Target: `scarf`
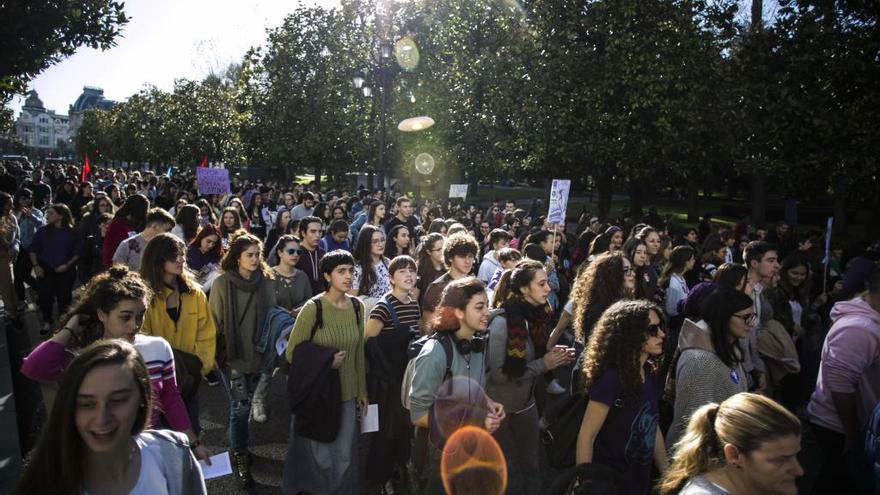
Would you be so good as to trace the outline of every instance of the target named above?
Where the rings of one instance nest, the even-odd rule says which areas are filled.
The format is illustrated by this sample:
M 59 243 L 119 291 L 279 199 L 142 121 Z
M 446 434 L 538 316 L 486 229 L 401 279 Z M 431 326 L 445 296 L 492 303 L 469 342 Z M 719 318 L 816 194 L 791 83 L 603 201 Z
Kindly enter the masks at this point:
M 505 306 L 507 329 L 507 352 L 501 371 L 512 380 L 519 378 L 525 373 L 527 364 L 526 359 L 527 340 L 531 337 L 535 349 L 536 359 L 542 357 L 546 351 L 546 345 L 549 335 L 548 331 L 551 321 L 552 311 L 549 305 L 536 306 L 520 301 L 515 301 Z
M 226 289 L 226 306 L 224 310 L 224 319 L 226 323 L 228 359 L 237 359 L 242 357 L 242 338 L 240 328 L 243 315 L 250 309 L 246 307 L 239 308 L 237 302 L 236 291 L 248 292 L 251 300 L 248 306 L 256 307 L 257 315 L 256 330 L 253 334 L 254 344 L 258 341 L 267 311 L 267 302 L 271 300 L 269 292 L 272 288 L 266 281 L 262 272 L 258 269 L 249 279 L 245 279 L 236 271 L 224 272 L 229 282 Z

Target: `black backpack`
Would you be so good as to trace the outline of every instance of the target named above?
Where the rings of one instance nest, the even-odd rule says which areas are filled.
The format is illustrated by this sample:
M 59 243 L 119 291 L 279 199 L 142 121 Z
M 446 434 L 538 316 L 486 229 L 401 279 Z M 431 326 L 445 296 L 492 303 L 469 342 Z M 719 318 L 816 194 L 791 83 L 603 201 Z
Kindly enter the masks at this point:
M 577 439 L 589 400 L 587 394 L 573 393 L 562 398 L 555 404 L 547 410 L 541 424 L 541 440 L 547 454 L 548 464 L 557 469 L 569 468 L 575 465 L 575 456 Z

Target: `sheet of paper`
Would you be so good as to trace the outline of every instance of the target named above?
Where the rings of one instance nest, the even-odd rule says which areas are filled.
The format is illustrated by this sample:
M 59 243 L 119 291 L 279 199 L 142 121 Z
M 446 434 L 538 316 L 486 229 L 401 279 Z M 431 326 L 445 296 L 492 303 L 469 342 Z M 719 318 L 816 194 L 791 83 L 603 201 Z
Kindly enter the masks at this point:
M 288 346 L 289 337 L 292 329 L 292 327 L 284 330 L 275 343 L 275 347 L 278 357 L 283 356 Z
M 208 466 L 204 461 L 199 461 L 203 474 L 205 480 L 232 474 L 232 471 L 229 451 L 209 457 L 212 465 Z
M 366 433 L 378 431 L 379 427 L 378 404 L 369 404 L 366 416 L 361 416 L 361 433 Z

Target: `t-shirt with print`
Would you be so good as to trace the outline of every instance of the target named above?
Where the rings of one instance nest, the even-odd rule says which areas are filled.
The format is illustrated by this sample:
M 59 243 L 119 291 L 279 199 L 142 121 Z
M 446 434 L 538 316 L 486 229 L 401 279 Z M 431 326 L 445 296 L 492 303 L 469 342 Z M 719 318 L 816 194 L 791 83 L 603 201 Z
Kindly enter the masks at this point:
M 453 280 L 450 274 L 446 272 L 428 285 L 426 292 L 422 299 L 422 310 L 427 311 L 434 312 L 440 304 L 442 293 L 446 286 Z
M 593 462 L 610 467 L 623 475 L 619 487 L 619 493 L 638 495 L 645 495 L 649 493 L 654 450 L 659 418 L 657 381 L 653 378 L 646 363 L 645 373 L 646 377 L 644 385 L 636 398 L 624 399 L 622 385 L 617 370 L 613 368 L 607 369 L 595 381 L 589 391 L 590 400 L 600 402 L 609 406 L 609 413 L 596 438 L 593 451 Z
M 118 263 L 125 264 L 131 270 L 136 271 L 140 271 L 141 259 L 142 255 L 147 243 L 140 235 L 135 235 L 126 239 L 120 243 L 115 252 L 112 259 L 113 263 Z
M 375 298 L 379 298 L 391 291 L 390 276 L 387 267 L 387 260 L 383 260 L 379 263 L 375 263 L 372 268 L 374 275 L 374 281 L 373 285 L 370 289 L 368 294 L 359 294 L 362 296 Z M 361 263 L 355 263 L 351 287 L 360 290 L 360 286 L 363 269 Z

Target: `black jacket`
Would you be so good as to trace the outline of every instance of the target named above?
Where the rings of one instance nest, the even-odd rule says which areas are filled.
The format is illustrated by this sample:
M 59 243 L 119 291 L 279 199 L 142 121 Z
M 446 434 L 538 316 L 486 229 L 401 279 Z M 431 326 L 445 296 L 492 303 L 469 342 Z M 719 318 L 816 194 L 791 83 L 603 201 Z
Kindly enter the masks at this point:
M 334 354 L 339 350 L 317 345 L 307 341 L 297 345 L 292 354 L 288 380 L 288 392 L 291 411 L 295 416 L 295 431 L 297 435 L 321 442 L 328 443 L 335 440 L 341 423 L 341 385 L 338 370 L 332 368 Z

